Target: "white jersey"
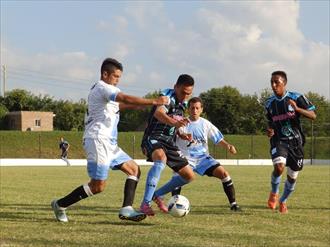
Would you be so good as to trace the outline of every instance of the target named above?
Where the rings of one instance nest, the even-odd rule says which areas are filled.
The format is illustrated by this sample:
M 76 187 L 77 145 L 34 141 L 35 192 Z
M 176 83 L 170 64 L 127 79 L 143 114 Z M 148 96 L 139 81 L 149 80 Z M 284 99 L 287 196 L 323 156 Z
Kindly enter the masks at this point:
M 117 95 L 120 91 L 120 89 L 112 85 L 110 85 L 101 80 L 93 85 L 88 96 L 88 111 L 85 120 L 85 127 L 84 138 L 103 139 L 109 139 L 110 143 L 117 144 L 117 140 L 118 132 L 117 127 L 119 120 L 119 103 L 115 101 Z
M 211 139 L 214 144 L 219 143 L 224 138 L 222 134 L 217 127 L 212 124 L 211 122 L 204 118 L 200 117 L 197 121 L 191 121 L 185 126 L 179 129 L 180 133 L 192 134 L 193 142 L 190 142 L 177 137 L 176 143 L 179 148 L 184 156 L 190 161 L 196 162 L 201 159 L 206 157 L 209 155 L 208 144 L 208 139 Z

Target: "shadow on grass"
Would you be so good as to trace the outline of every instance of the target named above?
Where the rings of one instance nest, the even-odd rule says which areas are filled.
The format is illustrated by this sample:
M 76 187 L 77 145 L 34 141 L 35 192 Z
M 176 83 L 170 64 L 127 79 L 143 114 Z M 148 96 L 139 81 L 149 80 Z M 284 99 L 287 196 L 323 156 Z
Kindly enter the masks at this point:
M 53 216 L 53 211 L 50 205 L 40 204 L 0 204 L 1 211 L 0 212 L 0 217 L 1 221 L 15 221 L 34 222 L 38 221 L 49 222 L 57 222 Z M 109 207 L 95 207 L 75 205 L 70 208 L 67 212 L 73 216 L 68 215 L 70 222 L 70 218 L 89 217 L 94 218 L 100 216 L 104 217 L 105 216 L 114 217 L 114 216 L 118 217 L 119 208 Z M 123 225 L 138 225 L 151 226 L 155 224 L 150 223 L 145 223 L 129 221 L 123 221 L 118 218 L 118 222 L 114 221 L 103 221 L 88 222 L 88 224 Z M 51 213 L 51 217 L 49 216 Z

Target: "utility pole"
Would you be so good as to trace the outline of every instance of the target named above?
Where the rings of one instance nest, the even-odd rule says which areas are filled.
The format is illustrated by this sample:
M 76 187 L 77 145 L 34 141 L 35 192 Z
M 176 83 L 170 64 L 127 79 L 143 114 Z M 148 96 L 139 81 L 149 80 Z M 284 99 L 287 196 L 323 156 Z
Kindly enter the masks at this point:
M 6 85 L 6 66 L 4 65 L 2 66 L 3 72 L 3 85 L 2 92 L 2 96 L 5 97 Z

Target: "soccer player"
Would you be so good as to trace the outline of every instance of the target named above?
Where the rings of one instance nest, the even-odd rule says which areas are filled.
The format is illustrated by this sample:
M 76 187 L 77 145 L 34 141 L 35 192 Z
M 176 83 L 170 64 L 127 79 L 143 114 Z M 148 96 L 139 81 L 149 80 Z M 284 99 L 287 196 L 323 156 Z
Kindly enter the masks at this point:
M 60 199 L 52 201 L 51 205 L 54 211 L 55 216 L 58 221 L 64 222 L 68 221 L 65 210 L 69 206 L 81 200 L 101 192 L 105 189 L 109 168 L 114 170 L 119 169 L 127 175 L 124 191 L 124 199 L 123 206 L 120 210 L 119 215 L 120 219 L 138 221 L 143 220 L 146 216 L 145 214 L 134 210 L 132 206 L 136 188 L 140 174 L 139 166 L 118 146 L 117 141 L 118 132 L 117 127 L 119 120 L 119 107 L 137 105 L 162 105 L 168 103 L 168 98 L 164 96 L 154 99 L 146 99 L 133 96 L 122 93 L 117 86 L 123 71 L 122 64 L 112 58 L 108 58 L 103 61 L 101 68 L 101 79 L 93 85 L 88 96 L 88 109 L 86 118 L 83 142 L 87 157 L 87 168 L 90 179 L 89 183 L 83 184 L 64 197 Z
M 187 159 L 182 156 L 174 141 L 176 129 L 186 125 L 188 121 L 184 116 L 184 112 L 186 108 L 186 102 L 192 93 L 194 85 L 194 79 L 189 75 L 183 74 L 178 77 L 174 89 L 166 89 L 160 94 L 166 96 L 170 99 L 170 104 L 156 107 L 154 106 L 150 114 L 147 127 L 145 130 L 141 146 L 143 153 L 147 156 L 147 160 L 154 162 L 147 176 L 144 196 L 139 210 L 149 216 L 153 216 L 154 214 L 151 204 L 155 190 L 157 186 L 161 173 L 166 164 L 173 170 L 179 174 L 186 183 L 190 182 L 194 177 L 194 173 L 188 163 Z
M 287 74 L 283 71 L 274 71 L 271 76 L 271 86 L 274 93 L 265 103 L 268 123 L 267 134 L 270 139 L 270 151 L 274 168 L 271 177 L 271 190 L 268 201 L 268 207 L 275 211 L 278 202 L 281 177 L 286 165 L 287 167 L 287 178 L 284 186 L 284 190 L 279 202 L 279 213 L 287 213 L 288 211 L 286 202 L 289 196 L 294 190 L 299 171 L 303 169 L 303 159 L 304 157 L 303 148 L 305 141 L 300 122 L 300 115 L 313 120 L 316 119 L 315 108 L 307 98 L 301 94 L 294 92 L 286 91 L 287 81 Z
M 65 140 L 64 139 L 62 136 L 60 139 L 59 147 L 61 150 L 62 151 L 61 156 L 62 159 L 67 159 L 68 155 L 68 151 L 70 146 L 68 142 Z
M 210 121 L 200 116 L 203 111 L 203 105 L 202 100 L 198 97 L 193 97 L 188 101 L 189 122 L 186 126 L 178 129 L 178 138 L 176 142 L 183 154 L 188 160 L 190 165 L 196 173 L 202 176 L 206 175 L 210 177 L 215 177 L 221 180 L 222 186 L 230 204 L 230 209 L 234 211 L 239 211 L 240 209 L 235 198 L 235 189 L 231 178 L 229 174 L 220 163 L 209 154 L 208 145 L 208 139 L 212 140 L 214 144 L 226 148 L 230 153 L 235 154 L 237 153 L 236 148 L 225 140 L 224 137 L 217 127 L 213 125 Z M 166 194 L 176 189 L 178 194 L 178 189 L 185 185 L 187 183 L 181 177 L 175 174 L 168 183 L 156 190 L 154 196 L 160 210 L 166 213 L 168 210 L 163 201 L 162 197 Z

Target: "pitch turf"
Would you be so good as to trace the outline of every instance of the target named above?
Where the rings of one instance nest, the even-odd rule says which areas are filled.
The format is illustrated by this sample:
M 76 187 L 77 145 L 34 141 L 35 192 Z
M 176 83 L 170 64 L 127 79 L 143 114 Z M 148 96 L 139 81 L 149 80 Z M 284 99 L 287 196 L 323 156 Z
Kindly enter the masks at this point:
M 55 220 L 50 205 L 52 199 L 66 194 L 88 179 L 84 167 L 0 167 L 1 175 L 1 191 L 0 246 L 148 246 L 168 246 L 286 246 L 330 246 L 330 166 L 306 166 L 299 176 L 296 190 L 288 202 L 289 213 L 285 216 L 266 208 L 269 188 L 270 166 L 227 166 L 236 187 L 237 200 L 244 211 L 238 213 L 230 212 L 222 187 L 216 179 L 207 177 L 197 177 L 196 181 L 184 188 L 182 192 L 191 202 L 191 211 L 189 215 L 183 218 L 174 218 L 157 211 L 156 217 L 148 218 L 140 223 L 121 221 L 118 217 L 118 213 L 122 200 L 122 194 L 125 177 L 120 171 L 110 173 L 108 186 L 104 193 L 80 202 L 68 210 L 69 223 L 60 223 Z M 141 181 L 138 186 L 135 203 L 135 208 L 139 205 L 143 192 L 145 179 L 148 167 L 142 167 Z M 161 180 L 160 184 L 164 183 L 171 175 L 171 171 L 166 167 Z

